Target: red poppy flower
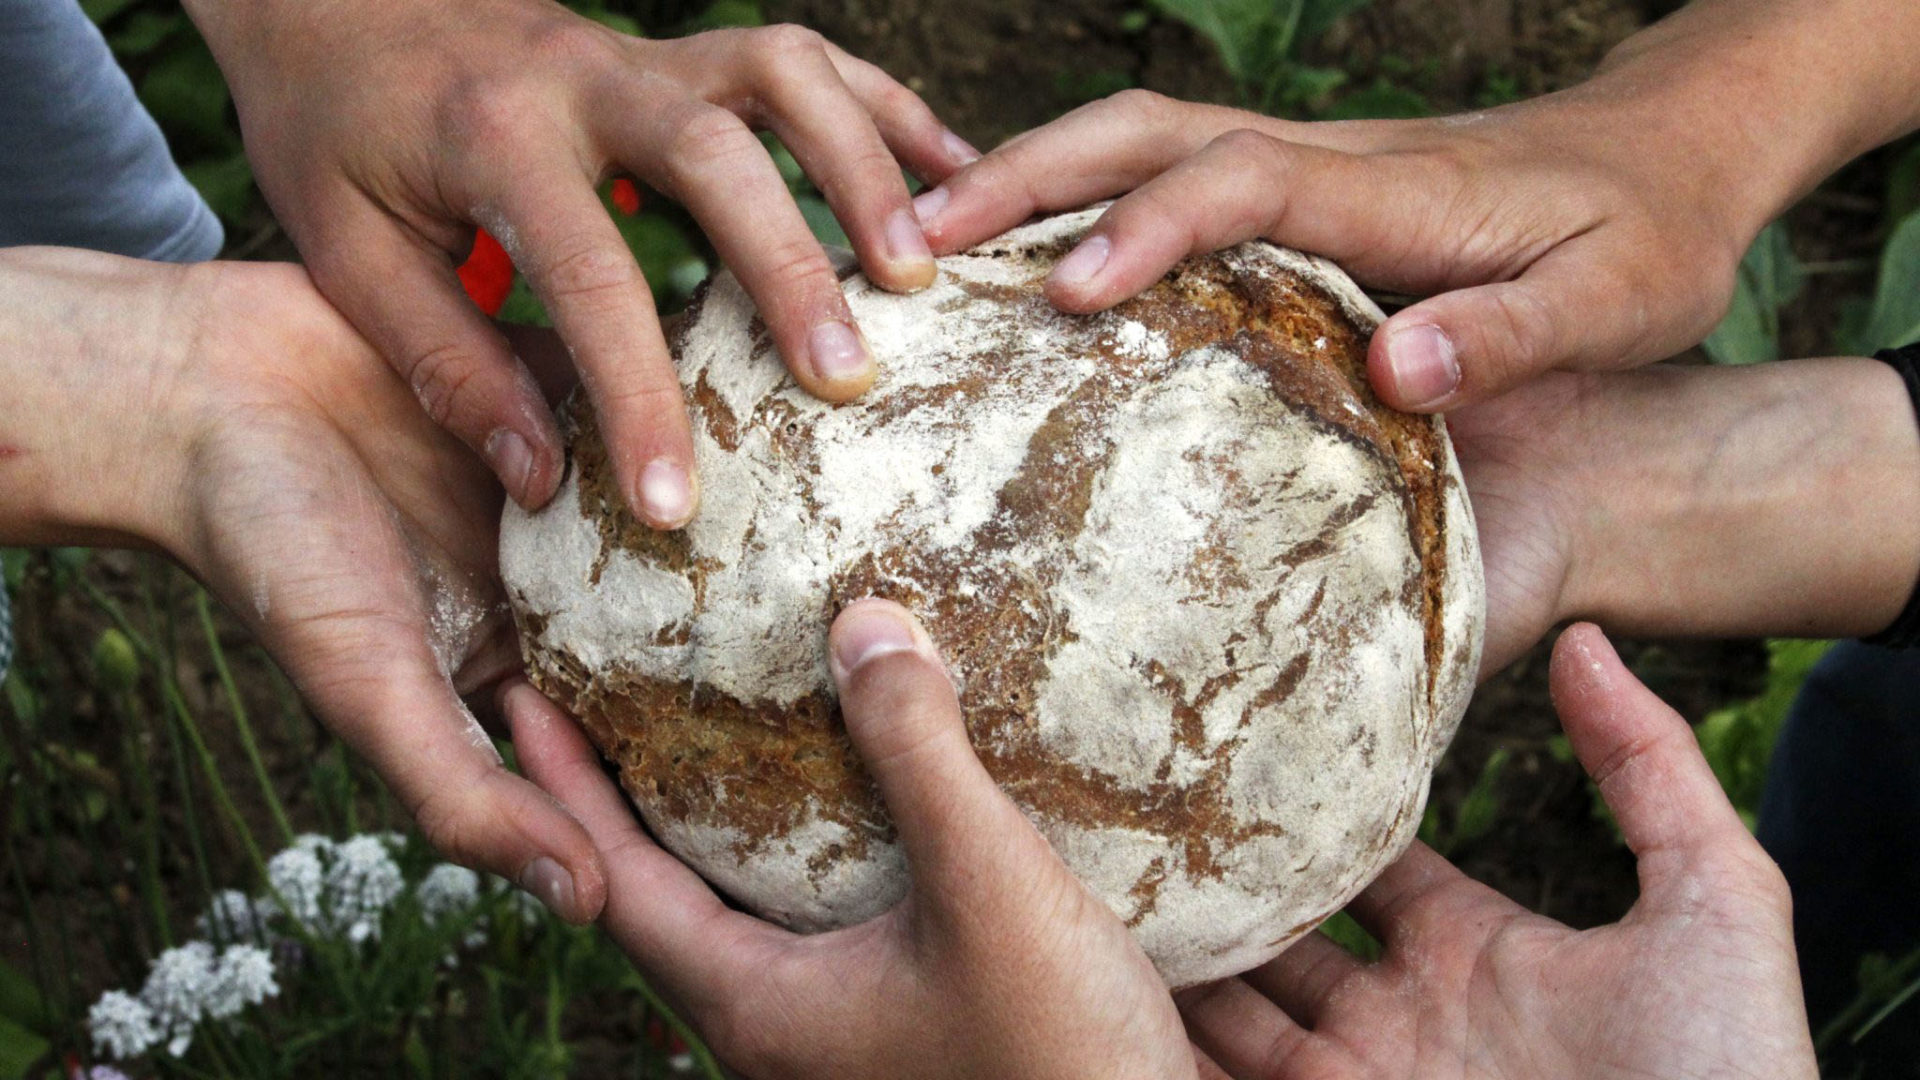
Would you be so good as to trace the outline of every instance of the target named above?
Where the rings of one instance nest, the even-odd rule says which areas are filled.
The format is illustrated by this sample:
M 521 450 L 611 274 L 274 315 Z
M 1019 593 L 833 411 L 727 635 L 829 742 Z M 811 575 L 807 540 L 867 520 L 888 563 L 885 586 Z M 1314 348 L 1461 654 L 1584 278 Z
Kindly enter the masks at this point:
M 484 230 L 477 230 L 472 250 L 467 260 L 458 268 L 458 276 L 468 295 L 487 316 L 496 316 L 513 287 L 515 270 L 512 261 L 500 243 Z
M 631 179 L 623 177 L 614 179 L 611 190 L 611 200 L 618 209 L 629 216 L 638 214 L 641 207 L 641 197 L 637 187 Z

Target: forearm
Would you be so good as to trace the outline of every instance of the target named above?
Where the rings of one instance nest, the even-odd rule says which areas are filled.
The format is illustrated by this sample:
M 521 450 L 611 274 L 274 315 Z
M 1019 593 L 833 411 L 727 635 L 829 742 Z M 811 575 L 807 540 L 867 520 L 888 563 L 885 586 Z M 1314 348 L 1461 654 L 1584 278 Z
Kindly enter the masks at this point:
M 1744 369 L 1664 368 L 1595 378 L 1574 419 L 1574 437 L 1599 450 L 1574 481 L 1574 555 L 1561 615 L 1591 618 L 1623 632 L 1686 635 L 1856 636 L 1873 633 L 1891 623 L 1920 579 L 1920 427 L 1901 379 L 1883 363 L 1862 359 L 1798 361 Z
M 176 483 L 180 453 L 167 450 L 164 403 L 170 399 L 159 357 L 184 346 L 170 328 L 180 323 L 173 296 L 185 272 L 178 268 L 86 252 L 46 248 L 0 250 L 0 423 L 0 544 L 144 544 L 153 533 L 152 509 Z
M 1853 157 L 1920 127 L 1920 65 L 1913 60 L 1920 43 L 1920 5 L 1907 0 L 1698 0 L 1627 40 L 1613 51 L 1590 81 L 1565 96 L 1623 108 L 1635 138 L 1684 151 L 1673 159 L 1674 168 L 1712 175 L 1717 186 L 1716 200 L 1749 235 Z

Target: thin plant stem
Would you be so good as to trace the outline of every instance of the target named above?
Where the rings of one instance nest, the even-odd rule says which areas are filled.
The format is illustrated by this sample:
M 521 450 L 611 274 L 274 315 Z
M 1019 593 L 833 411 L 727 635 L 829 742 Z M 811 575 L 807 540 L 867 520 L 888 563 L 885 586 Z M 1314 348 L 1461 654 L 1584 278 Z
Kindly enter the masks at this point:
M 338 773 L 343 779 L 340 796 L 342 803 L 342 813 L 346 821 L 349 834 L 357 834 L 360 830 L 359 816 L 357 811 L 356 786 L 354 781 L 351 761 L 347 758 L 344 744 L 336 742 L 334 748 Z
M 1852 1036 L 1852 1041 L 1857 1044 L 1890 1015 L 1902 1007 L 1920 991 L 1920 976 L 1908 982 L 1906 986 L 1894 995 L 1863 1024 Z M 1909 956 L 1909 960 L 1920 956 L 1919 950 Z
M 720 1065 L 698 1036 L 637 973 L 631 973 L 626 982 L 643 997 L 652 1009 L 683 1041 L 694 1058 L 702 1073 L 708 1080 L 728 1080 Z
M 37 910 L 32 893 L 28 886 L 17 848 L 10 832 L 0 836 L 0 846 L 4 846 L 10 875 L 15 885 L 27 925 L 27 944 L 36 986 L 47 1009 L 49 1020 L 64 1027 L 68 1014 L 68 1003 L 63 995 L 56 1009 L 53 982 L 47 971 L 47 960 L 41 948 L 43 937 Z
M 166 722 L 165 727 L 175 774 L 175 780 L 180 792 L 180 800 L 193 862 L 208 900 L 217 892 L 198 822 L 198 814 L 186 762 L 186 754 L 177 724 Z
M 1909 1000 L 1920 987 L 1920 979 L 1916 979 L 1884 1004 L 1865 991 L 1823 1026 L 1815 1040 L 1816 1050 L 1823 1052 L 1844 1037 L 1856 1042 L 1893 1011 Z M 1920 950 L 1915 950 L 1894 964 L 1885 977 L 1888 985 L 1920 974 Z
M 139 751 L 139 740 L 152 734 L 143 723 L 139 731 L 129 731 L 123 738 L 123 745 L 140 799 L 141 891 L 155 921 L 156 931 L 163 947 L 171 947 L 174 939 L 160 881 L 158 825 L 160 811 L 153 777 L 144 754 Z
M 217 764 L 178 688 L 171 678 L 163 678 L 163 692 L 178 721 L 178 726 L 190 741 L 218 808 L 236 831 L 258 877 L 264 881 L 267 877 L 266 862 L 245 819 L 240 813 L 219 773 Z
M 209 598 L 204 589 L 196 590 L 196 606 L 215 669 L 229 703 L 239 737 L 257 782 L 284 843 L 291 844 L 295 835 L 277 792 L 267 772 L 243 701 L 226 659 L 212 616 Z

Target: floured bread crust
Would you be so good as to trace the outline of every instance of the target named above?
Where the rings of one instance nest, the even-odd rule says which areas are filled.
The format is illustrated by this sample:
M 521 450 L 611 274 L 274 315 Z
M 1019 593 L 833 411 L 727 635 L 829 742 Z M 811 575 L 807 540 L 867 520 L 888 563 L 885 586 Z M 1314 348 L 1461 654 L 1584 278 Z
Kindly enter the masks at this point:
M 721 274 L 679 329 L 675 352 L 691 404 L 704 496 L 702 514 L 682 533 L 656 534 L 627 517 L 587 409 L 570 409 L 572 464 L 557 498 L 536 515 L 507 507 L 500 558 L 536 685 L 583 719 L 658 839 L 744 906 L 800 930 L 817 931 L 874 917 L 904 894 L 905 868 L 887 820 L 838 720 L 825 655 L 826 627 L 844 604 L 874 594 L 900 601 L 923 619 L 957 680 L 973 740 L 988 770 L 1035 821 L 1068 865 L 1127 922 L 1170 986 L 1186 986 L 1246 970 L 1270 958 L 1344 904 L 1407 845 L 1416 828 L 1432 768 L 1462 715 L 1478 662 L 1484 591 L 1472 517 L 1442 421 L 1388 411 L 1365 386 L 1365 352 L 1380 311 L 1331 264 L 1259 242 L 1184 263 L 1145 294 L 1097 317 L 1062 316 L 1040 296 L 1043 275 L 1097 217 L 1097 209 L 1034 223 L 941 263 L 941 280 L 920 295 L 892 296 L 851 275 L 844 288 L 882 372 L 869 395 L 837 408 L 811 399 L 791 382 L 738 282 Z

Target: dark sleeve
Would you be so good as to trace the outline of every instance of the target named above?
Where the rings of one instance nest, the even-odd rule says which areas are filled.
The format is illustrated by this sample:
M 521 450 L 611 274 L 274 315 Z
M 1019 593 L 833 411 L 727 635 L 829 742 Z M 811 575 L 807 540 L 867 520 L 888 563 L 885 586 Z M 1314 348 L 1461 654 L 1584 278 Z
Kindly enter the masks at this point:
M 1864 643 L 1894 648 L 1920 648 L 1920 584 L 1917 584 L 1904 609 L 1891 625 L 1877 634 L 1862 639 Z M 1902 377 L 1914 406 L 1917 422 L 1920 422 L 1920 342 L 1895 349 L 1880 350 L 1874 357 L 1893 367 Z M 1915 527 L 1920 529 L 1920 522 L 1915 522 Z

